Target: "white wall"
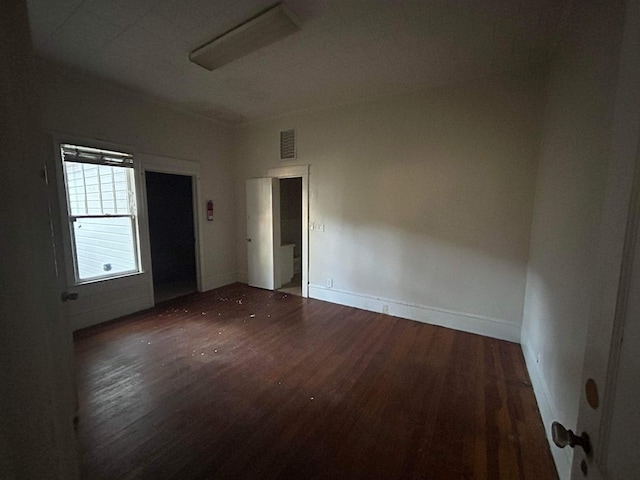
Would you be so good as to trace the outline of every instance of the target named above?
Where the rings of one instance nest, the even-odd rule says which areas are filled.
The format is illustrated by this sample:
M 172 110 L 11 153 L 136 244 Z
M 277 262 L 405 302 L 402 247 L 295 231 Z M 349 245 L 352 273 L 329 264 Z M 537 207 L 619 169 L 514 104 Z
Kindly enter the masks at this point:
M 289 163 L 310 164 L 310 222 L 326 225 L 323 233 L 316 228 L 310 235 L 310 296 L 380 311 L 387 304 L 390 313 L 519 342 L 528 252 L 538 139 L 539 103 L 538 78 L 530 71 L 458 86 L 436 89 L 370 102 L 287 116 L 243 126 L 237 133 L 237 160 L 238 245 L 246 238 L 244 179 L 265 175 L 268 168 L 278 166 L 279 130 L 296 127 L 298 160 Z M 246 250 L 238 249 L 240 278 L 246 278 Z M 333 288 L 325 288 L 327 278 L 333 279 Z
M 62 138 L 77 141 L 85 140 L 117 144 L 135 153 L 141 158 L 158 158 L 160 163 L 167 163 L 172 158 L 199 163 L 201 201 L 198 207 L 200 218 L 201 253 L 203 257 L 203 289 L 207 290 L 236 281 L 235 213 L 233 183 L 232 136 L 228 129 L 204 118 L 191 115 L 110 85 L 72 73 L 60 67 L 41 61 L 40 78 L 43 101 L 42 116 L 45 129 L 61 133 Z M 74 288 L 80 293 L 80 298 L 71 306 L 72 324 L 77 329 L 149 307 L 153 302 L 149 286 L 152 281 L 148 271 L 149 265 L 143 265 L 147 272 L 140 276 L 102 282 Z M 214 201 L 215 208 L 214 221 L 207 221 L 205 201 L 210 199 Z
M 532 231 L 522 332 L 522 347 L 547 430 L 553 420 L 558 420 L 568 428 L 575 429 L 581 390 L 581 377 L 589 318 L 594 308 L 594 300 L 604 288 L 598 257 L 603 225 L 602 216 L 610 151 L 611 131 L 617 74 L 617 61 L 621 38 L 622 24 L 621 2 L 590 1 L 578 2 L 554 57 L 546 93 L 546 101 Z M 561 478 L 568 478 L 572 452 L 569 448 L 562 450 L 551 446 Z

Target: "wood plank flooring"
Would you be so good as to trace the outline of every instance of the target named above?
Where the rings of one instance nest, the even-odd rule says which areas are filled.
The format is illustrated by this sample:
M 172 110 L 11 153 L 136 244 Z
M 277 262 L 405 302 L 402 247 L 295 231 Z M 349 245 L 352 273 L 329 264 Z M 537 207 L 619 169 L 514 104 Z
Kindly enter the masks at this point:
M 75 333 L 77 378 L 80 406 L 77 430 L 83 478 L 94 480 L 149 479 L 157 480 L 270 479 L 530 479 L 541 480 L 557 478 L 519 345 L 365 311 L 236 284 L 203 294 L 196 294 L 114 322 Z

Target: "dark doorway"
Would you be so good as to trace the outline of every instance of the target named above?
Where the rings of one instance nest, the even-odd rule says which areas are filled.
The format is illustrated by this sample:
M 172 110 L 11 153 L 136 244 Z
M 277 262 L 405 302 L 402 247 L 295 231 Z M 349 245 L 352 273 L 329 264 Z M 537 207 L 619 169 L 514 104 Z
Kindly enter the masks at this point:
M 280 219 L 281 231 L 280 264 L 282 286 L 279 291 L 302 296 L 302 277 L 301 266 L 302 244 L 302 177 L 280 179 Z
M 197 291 L 195 255 L 195 242 L 193 209 L 192 178 L 188 176 L 150 172 L 145 173 L 146 181 L 147 199 L 155 304 L 167 300 Z

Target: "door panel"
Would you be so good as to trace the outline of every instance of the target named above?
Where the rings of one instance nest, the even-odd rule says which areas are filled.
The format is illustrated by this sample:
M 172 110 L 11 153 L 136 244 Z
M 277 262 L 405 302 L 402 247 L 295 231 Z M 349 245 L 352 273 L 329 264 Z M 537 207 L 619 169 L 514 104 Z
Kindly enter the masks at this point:
M 636 230 L 635 248 L 634 257 L 629 286 L 628 299 L 620 343 L 619 352 L 611 402 L 611 410 L 612 416 L 607 445 L 606 468 L 608 478 L 615 479 L 623 479 L 638 478 L 640 474 L 640 438 L 638 434 L 640 430 L 640 412 L 638 408 L 638 402 L 640 398 L 640 245 L 640 236 Z
M 640 412 L 637 407 L 640 396 L 640 305 L 640 199 L 636 190 L 629 221 L 615 317 L 611 335 L 601 335 L 591 340 L 586 348 L 584 401 L 579 405 L 578 432 L 588 432 L 594 452 L 589 456 L 583 451 L 575 452 L 571 479 L 577 480 L 587 477 L 592 480 L 624 480 L 637 477 L 640 470 L 640 436 Z M 604 352 L 608 353 L 608 366 L 605 380 L 598 385 L 594 382 L 587 388 L 589 374 L 593 361 L 604 357 Z M 635 186 L 640 186 L 638 177 Z
M 280 288 L 280 280 L 279 263 L 276 256 L 279 251 L 280 241 L 279 180 L 274 178 L 259 178 L 246 180 L 247 230 L 248 284 L 255 287 L 273 290 Z
M 640 91 L 637 80 L 640 74 L 639 54 L 640 50 L 640 1 L 625 2 L 625 21 L 623 41 L 620 53 L 612 133 L 611 152 L 609 156 L 607 187 L 601 222 L 598 258 L 598 288 L 592 300 L 587 343 L 582 374 L 583 386 L 576 428 L 578 434 L 586 432 L 591 439 L 592 453 L 588 455 L 580 448 L 573 454 L 572 479 L 610 480 L 638 478 L 640 444 L 638 434 L 640 424 L 637 409 L 640 388 L 638 370 L 640 299 L 640 251 L 638 221 L 640 210 L 640 163 L 638 155 L 640 118 Z
M 68 301 L 72 301 L 78 299 L 78 293 L 68 282 L 67 267 L 64 254 L 64 240 L 63 229 L 69 228 L 67 218 L 63 213 L 66 209 L 66 193 L 62 179 L 62 165 L 51 149 L 58 151 L 58 142 L 54 141 L 51 135 L 47 134 L 43 139 L 43 151 L 48 151 L 49 155 L 44 156 L 44 166 L 47 188 L 47 201 L 53 249 L 57 290 L 60 300 L 60 307 L 58 311 L 58 328 L 54 329 L 59 343 L 65 352 L 60 354 L 59 361 L 67 382 L 72 387 L 64 392 L 68 395 L 64 401 L 67 409 L 67 415 L 73 418 L 77 416 L 79 407 L 79 401 L 76 388 L 73 340 Z

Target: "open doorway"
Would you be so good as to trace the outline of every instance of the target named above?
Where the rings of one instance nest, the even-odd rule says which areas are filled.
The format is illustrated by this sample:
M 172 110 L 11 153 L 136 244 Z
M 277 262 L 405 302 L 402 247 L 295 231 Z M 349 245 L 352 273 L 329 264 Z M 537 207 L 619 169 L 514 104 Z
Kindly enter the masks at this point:
M 284 237 L 285 245 L 290 245 L 291 254 L 287 254 L 286 266 L 293 271 L 297 270 L 296 256 L 300 257 L 301 286 L 299 291 L 296 284 L 296 293 L 305 298 L 308 297 L 309 257 L 309 165 L 295 165 L 297 166 L 279 167 L 269 169 L 266 177 L 246 179 L 247 239 L 247 280 L 249 285 L 270 290 L 278 290 L 293 281 L 293 276 L 282 281 L 282 267 L 284 262 L 281 250 L 283 246 L 281 225 L 281 200 L 280 193 L 281 179 L 291 179 L 301 183 L 301 194 L 291 194 L 291 201 L 296 203 L 301 211 L 299 229 L 302 236 L 299 249 L 294 246 L 298 243 L 297 237 Z M 285 197 L 285 203 L 290 202 Z M 284 214 L 287 219 L 289 214 Z
M 151 257 L 153 278 L 154 302 L 158 303 L 197 291 L 197 280 L 193 204 L 193 189 L 191 176 L 145 171 Z
M 302 237 L 303 216 L 302 177 L 284 178 L 279 179 L 280 185 L 280 232 L 281 244 L 279 253 L 281 282 L 282 286 L 279 291 L 295 295 L 302 296 Z

